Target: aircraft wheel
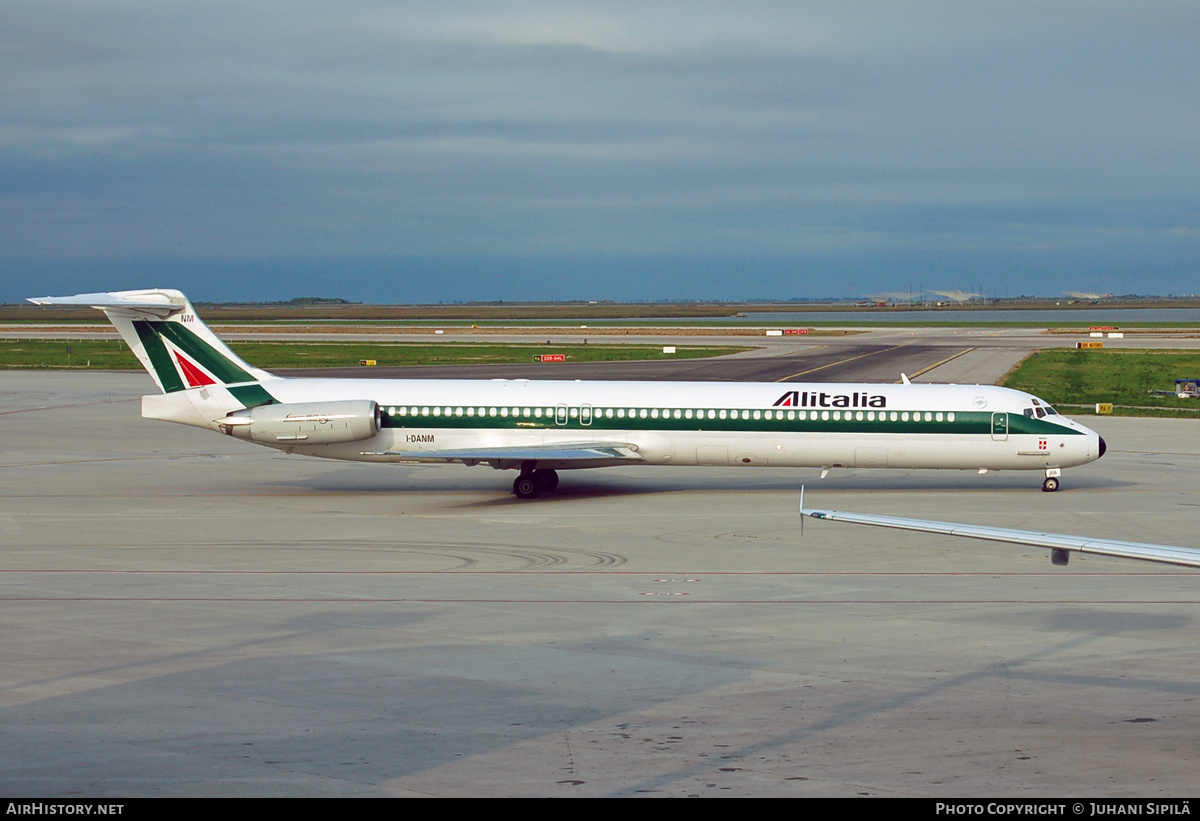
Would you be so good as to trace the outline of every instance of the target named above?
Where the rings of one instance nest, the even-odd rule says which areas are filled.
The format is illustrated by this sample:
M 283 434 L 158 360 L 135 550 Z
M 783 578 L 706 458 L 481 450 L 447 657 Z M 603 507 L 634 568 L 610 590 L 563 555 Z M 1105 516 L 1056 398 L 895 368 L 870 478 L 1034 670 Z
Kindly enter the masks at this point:
M 1042 490 L 1045 492 L 1056 492 L 1059 488 L 1059 479 L 1056 477 L 1047 477 L 1043 483 Z
M 519 499 L 530 499 L 535 498 L 540 494 L 542 489 L 539 483 L 533 474 L 528 474 L 522 473 L 514 480 L 513 487 L 513 492 Z
M 559 483 L 559 477 L 556 471 L 548 469 L 535 470 L 533 476 L 539 487 L 540 492 L 551 492 L 555 490 Z

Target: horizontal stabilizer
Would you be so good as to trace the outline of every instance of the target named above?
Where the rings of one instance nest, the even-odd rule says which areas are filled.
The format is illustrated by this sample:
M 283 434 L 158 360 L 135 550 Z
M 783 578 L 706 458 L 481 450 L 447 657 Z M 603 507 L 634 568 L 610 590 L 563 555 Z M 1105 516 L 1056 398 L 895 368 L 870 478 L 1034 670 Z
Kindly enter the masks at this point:
M 111 309 L 122 309 L 140 311 L 163 317 L 186 309 L 186 301 L 173 301 L 166 293 L 141 291 L 127 291 L 123 292 L 105 292 L 56 297 L 51 296 L 27 299 L 31 303 L 42 306 L 85 306 L 102 310 Z

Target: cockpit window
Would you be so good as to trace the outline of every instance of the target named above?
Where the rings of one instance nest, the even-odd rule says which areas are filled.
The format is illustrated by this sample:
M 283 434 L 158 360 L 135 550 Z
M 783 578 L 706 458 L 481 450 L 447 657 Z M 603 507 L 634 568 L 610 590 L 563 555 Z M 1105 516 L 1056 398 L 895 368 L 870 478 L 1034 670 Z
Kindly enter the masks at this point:
M 1049 405 L 1044 403 L 1035 397 L 1029 397 L 1033 407 L 1032 409 L 1028 408 L 1024 409 L 1024 415 L 1030 418 L 1036 417 L 1041 418 L 1048 416 L 1058 415 L 1056 411 Z

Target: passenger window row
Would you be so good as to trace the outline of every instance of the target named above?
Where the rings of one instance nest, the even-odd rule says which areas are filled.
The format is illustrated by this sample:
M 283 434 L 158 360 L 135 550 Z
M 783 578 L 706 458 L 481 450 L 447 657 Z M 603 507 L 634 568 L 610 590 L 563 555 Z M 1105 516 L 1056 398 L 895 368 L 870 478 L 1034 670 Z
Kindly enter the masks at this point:
M 848 410 L 778 410 L 647 408 L 596 408 L 584 405 L 582 410 L 585 421 L 592 419 L 758 420 L 781 421 L 828 421 L 955 422 L 955 412 Z M 532 407 L 418 406 L 388 406 L 387 411 L 389 417 L 456 417 L 551 419 L 561 424 L 565 422 L 564 416 L 574 419 L 580 419 L 581 408 Z M 1027 409 L 1025 415 L 1033 415 Z

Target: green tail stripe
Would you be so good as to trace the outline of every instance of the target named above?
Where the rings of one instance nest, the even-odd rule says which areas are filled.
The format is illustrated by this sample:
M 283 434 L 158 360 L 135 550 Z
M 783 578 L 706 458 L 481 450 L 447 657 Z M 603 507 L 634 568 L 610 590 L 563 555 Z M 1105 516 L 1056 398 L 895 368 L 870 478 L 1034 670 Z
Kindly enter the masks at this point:
M 277 400 L 258 384 L 250 384 L 228 387 L 229 392 L 244 405 L 248 408 L 257 407 L 263 405 L 276 404 Z
M 186 388 L 179 375 L 164 344 L 149 322 L 145 321 L 134 321 L 133 324 L 165 393 L 180 391 Z M 159 326 L 164 323 L 152 323 Z
M 181 324 L 176 322 L 155 323 L 156 330 L 171 341 L 189 356 L 195 360 L 221 382 L 226 384 L 253 381 L 254 377 L 202 340 Z

